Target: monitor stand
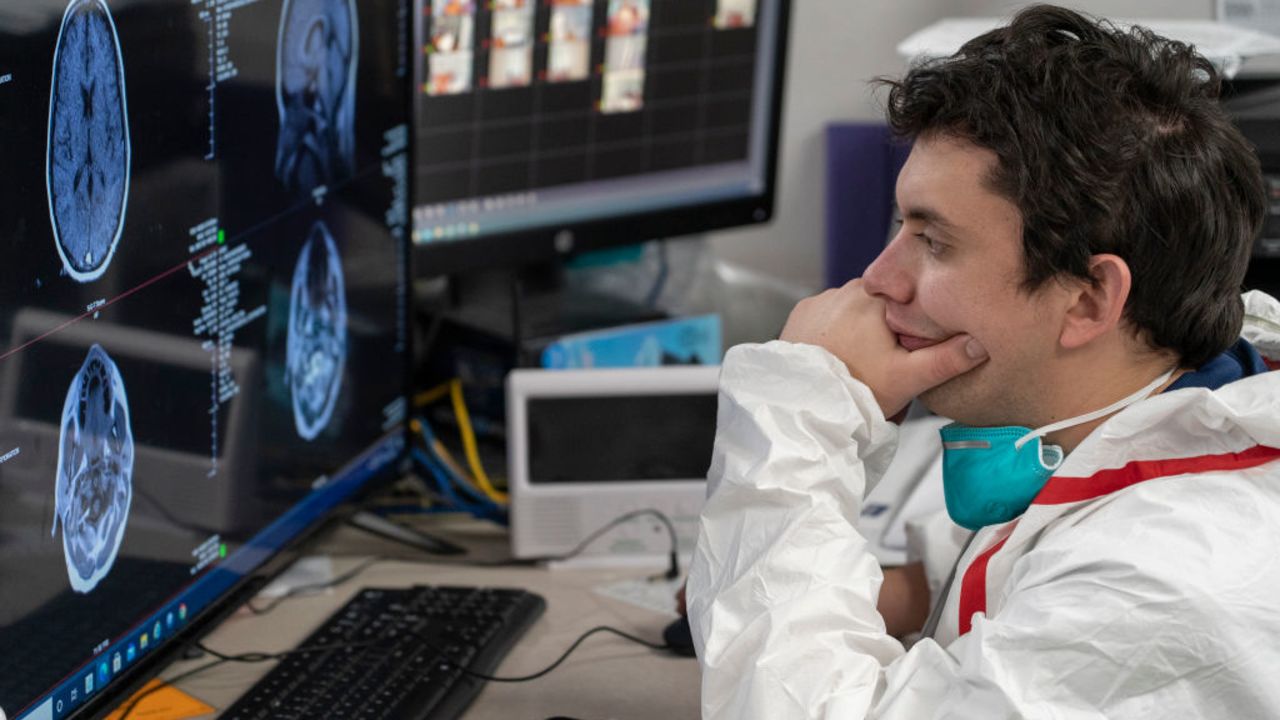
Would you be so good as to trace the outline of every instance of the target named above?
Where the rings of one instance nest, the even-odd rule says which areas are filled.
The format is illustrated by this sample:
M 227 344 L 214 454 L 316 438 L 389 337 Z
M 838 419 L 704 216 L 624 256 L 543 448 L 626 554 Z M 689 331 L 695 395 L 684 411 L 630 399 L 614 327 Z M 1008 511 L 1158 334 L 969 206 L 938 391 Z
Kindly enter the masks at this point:
M 450 287 L 450 309 L 442 314 L 451 323 L 510 343 L 517 367 L 536 365 L 542 348 L 552 340 L 567 334 L 664 319 L 668 316 L 656 307 L 608 294 L 573 281 L 562 262 L 554 261 L 522 268 L 483 271 L 453 278 Z
M 458 555 L 467 553 L 464 548 L 439 538 L 395 522 L 370 511 L 361 510 L 354 513 L 347 521 L 351 526 L 369 533 L 436 555 Z

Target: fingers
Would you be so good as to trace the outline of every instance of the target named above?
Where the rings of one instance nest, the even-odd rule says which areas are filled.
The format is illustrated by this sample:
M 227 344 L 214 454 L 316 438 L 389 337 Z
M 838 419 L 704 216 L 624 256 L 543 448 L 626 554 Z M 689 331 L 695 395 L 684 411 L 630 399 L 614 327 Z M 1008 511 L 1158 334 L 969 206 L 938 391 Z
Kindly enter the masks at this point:
M 977 367 L 988 359 L 987 351 L 977 339 L 965 334 L 961 334 L 935 345 L 908 353 L 906 358 L 907 370 L 899 375 L 914 387 L 903 388 L 912 397 L 944 383 Z

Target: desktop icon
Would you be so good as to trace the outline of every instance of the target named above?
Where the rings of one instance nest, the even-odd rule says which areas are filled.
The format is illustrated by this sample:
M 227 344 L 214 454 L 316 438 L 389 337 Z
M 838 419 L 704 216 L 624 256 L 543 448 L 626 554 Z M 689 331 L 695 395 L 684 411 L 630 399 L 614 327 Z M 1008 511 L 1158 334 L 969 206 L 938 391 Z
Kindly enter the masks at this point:
M 186 607 L 185 603 L 179 605 L 179 617 L 180 621 L 185 622 L 188 612 L 187 606 Z
M 112 658 L 112 671 L 116 673 L 120 672 L 123 663 L 121 654 L 117 651 Z
M 162 634 L 162 627 L 160 621 L 157 620 L 154 625 L 152 631 L 153 638 L 157 641 L 161 640 Z
M 60 697 L 56 702 L 56 712 L 60 713 L 64 710 L 64 705 L 63 701 Z
M 70 692 L 69 700 L 73 704 L 77 702 L 79 698 L 79 688 L 73 687 Z
M 136 659 L 137 655 L 137 648 L 135 644 L 130 643 L 127 649 L 126 654 L 126 662 L 132 663 Z
M 139 644 L 141 649 L 145 650 L 149 644 L 149 636 L 147 633 L 143 633 L 140 638 Z
M 97 672 L 97 685 L 100 687 L 106 685 L 110 678 L 110 668 L 108 663 L 104 660 L 99 664 Z
M 166 627 L 171 630 L 174 624 L 174 613 L 171 611 L 166 614 Z
M 91 672 L 84 677 L 84 688 L 86 697 L 94 691 L 94 674 Z

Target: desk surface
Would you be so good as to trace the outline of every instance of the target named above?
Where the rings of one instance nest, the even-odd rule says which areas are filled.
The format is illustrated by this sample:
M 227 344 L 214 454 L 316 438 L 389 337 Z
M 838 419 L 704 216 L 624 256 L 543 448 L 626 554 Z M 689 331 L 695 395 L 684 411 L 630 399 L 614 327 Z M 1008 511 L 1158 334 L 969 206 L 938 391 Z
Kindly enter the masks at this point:
M 341 528 L 320 538 L 307 553 L 332 555 L 335 575 L 374 555 L 397 558 L 371 566 L 354 579 L 324 594 L 291 598 L 266 615 L 256 616 L 243 607 L 202 640 L 208 647 L 224 653 L 277 652 L 296 647 L 324 619 L 362 587 L 437 584 L 520 587 L 538 593 L 548 601 L 545 613 L 511 651 L 494 674 L 512 676 L 533 673 L 553 662 L 583 631 L 605 624 L 661 643 L 661 631 L 672 618 L 593 592 L 600 585 L 650 574 L 652 569 L 550 569 L 530 567 L 473 567 L 457 562 L 433 561 L 431 557 L 349 528 Z M 534 719 L 564 716 L 589 720 L 640 718 L 694 718 L 698 716 L 699 674 L 696 660 L 651 650 L 605 633 L 588 639 L 554 673 L 529 683 L 488 683 L 464 716 L 465 720 Z M 226 708 L 275 663 L 221 665 L 179 683 L 180 688 L 221 710 Z M 506 535 L 470 520 L 436 523 L 426 528 L 472 549 L 477 558 L 501 557 Z M 161 676 L 169 677 L 208 660 L 204 658 L 172 664 Z

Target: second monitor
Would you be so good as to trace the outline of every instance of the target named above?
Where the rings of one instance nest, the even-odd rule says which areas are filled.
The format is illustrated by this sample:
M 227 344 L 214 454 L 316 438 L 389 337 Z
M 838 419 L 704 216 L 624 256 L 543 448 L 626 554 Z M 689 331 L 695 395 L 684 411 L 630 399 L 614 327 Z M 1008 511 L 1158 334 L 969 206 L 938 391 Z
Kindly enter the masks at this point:
M 416 273 L 436 276 L 486 266 L 533 262 L 580 250 L 766 221 L 772 214 L 789 0 L 417 0 L 414 105 L 415 141 L 414 229 Z

